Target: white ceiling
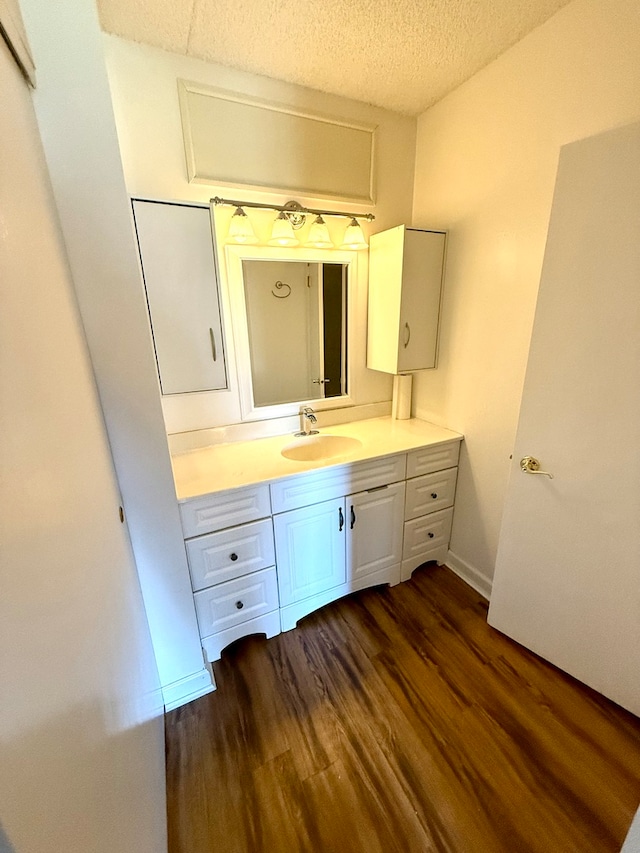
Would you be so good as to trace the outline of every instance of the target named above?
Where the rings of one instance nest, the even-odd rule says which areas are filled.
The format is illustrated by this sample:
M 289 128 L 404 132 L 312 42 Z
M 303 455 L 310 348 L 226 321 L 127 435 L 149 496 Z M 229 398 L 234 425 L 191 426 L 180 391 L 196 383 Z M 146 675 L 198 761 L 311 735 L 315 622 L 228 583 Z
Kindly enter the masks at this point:
M 566 5 L 570 0 L 165 0 L 163 0 L 97 0 L 104 31 L 181 54 L 213 61 L 230 67 L 264 75 L 413 115 L 425 110 Z

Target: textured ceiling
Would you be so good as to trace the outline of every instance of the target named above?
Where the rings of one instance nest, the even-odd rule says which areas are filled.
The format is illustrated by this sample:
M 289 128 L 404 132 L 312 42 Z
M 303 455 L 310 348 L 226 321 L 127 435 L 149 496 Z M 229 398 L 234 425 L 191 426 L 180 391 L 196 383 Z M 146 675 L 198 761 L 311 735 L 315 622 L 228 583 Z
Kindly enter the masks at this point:
M 279 79 L 409 114 L 420 113 L 479 70 L 570 1 L 566 0 L 171 0 L 169 0 L 97 0 L 104 31 L 181 54 L 213 61 L 230 67 Z

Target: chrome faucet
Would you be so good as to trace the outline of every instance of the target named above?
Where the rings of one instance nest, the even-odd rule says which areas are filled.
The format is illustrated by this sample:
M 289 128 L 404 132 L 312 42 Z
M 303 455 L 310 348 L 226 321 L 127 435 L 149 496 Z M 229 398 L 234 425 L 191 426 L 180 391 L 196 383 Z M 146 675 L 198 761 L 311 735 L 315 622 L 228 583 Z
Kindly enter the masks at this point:
M 300 432 L 296 433 L 296 436 L 306 436 L 318 434 L 319 430 L 310 428 L 311 426 L 317 423 L 317 417 L 312 408 L 308 406 L 305 406 L 300 408 Z

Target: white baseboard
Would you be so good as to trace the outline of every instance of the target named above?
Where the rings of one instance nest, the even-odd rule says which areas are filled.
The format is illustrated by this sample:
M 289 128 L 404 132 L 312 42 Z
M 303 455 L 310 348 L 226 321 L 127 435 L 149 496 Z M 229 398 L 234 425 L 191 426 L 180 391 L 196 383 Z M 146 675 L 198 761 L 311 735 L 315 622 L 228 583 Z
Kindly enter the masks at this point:
M 210 672 L 207 668 L 203 668 L 202 670 L 178 681 L 163 687 L 162 689 L 165 707 L 165 711 L 171 711 L 185 704 L 209 693 L 217 688 Z
M 486 598 L 490 600 L 492 588 L 492 581 L 478 570 L 465 561 L 458 557 L 449 549 L 446 559 L 446 565 L 455 573 L 475 590 Z

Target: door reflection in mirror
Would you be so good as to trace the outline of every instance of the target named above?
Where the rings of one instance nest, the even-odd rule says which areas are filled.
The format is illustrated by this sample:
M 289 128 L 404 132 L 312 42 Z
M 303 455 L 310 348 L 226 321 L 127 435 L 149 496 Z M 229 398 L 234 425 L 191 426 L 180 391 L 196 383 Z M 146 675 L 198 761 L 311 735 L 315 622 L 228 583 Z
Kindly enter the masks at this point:
M 287 261 L 243 260 L 243 274 L 254 406 L 258 407 L 341 396 L 346 394 L 346 358 L 347 266 L 340 264 Z

